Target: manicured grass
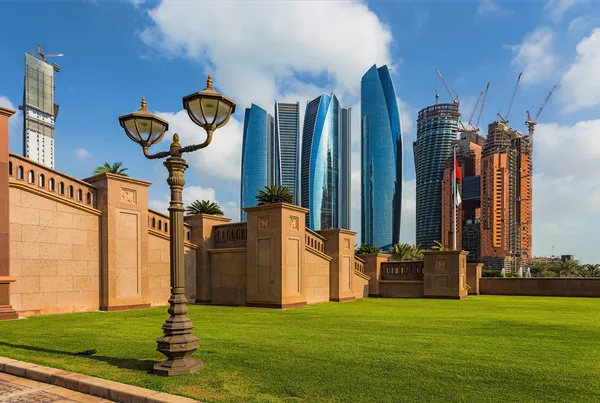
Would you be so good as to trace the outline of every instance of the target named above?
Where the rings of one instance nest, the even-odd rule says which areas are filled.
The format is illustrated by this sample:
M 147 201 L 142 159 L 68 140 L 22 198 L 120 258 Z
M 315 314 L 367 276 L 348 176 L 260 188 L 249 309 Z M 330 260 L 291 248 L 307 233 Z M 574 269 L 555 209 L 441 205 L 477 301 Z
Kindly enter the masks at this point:
M 155 339 L 166 316 L 165 308 L 127 312 L 54 315 L 0 323 L 0 355 L 195 398 L 209 402 L 493 402 L 600 402 L 600 299 L 479 296 L 463 301 L 415 299 L 369 299 L 346 303 L 328 303 L 287 311 L 236 307 L 190 306 L 190 315 L 201 338 L 201 347 L 194 355 L 204 361 L 206 369 L 202 373 L 184 377 L 164 378 L 149 374 L 152 364 L 163 357 L 155 349 Z M 91 357 L 71 356 L 72 352 L 96 348 L 97 354 Z

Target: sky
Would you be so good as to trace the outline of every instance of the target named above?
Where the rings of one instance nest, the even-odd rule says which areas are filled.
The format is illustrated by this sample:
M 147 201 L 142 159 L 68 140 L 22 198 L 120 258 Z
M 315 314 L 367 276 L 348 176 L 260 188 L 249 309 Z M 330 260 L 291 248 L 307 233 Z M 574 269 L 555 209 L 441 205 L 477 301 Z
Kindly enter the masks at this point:
M 418 110 L 435 102 L 435 88 L 440 89 L 440 102 L 451 102 L 435 71 L 439 68 L 451 89 L 460 95 L 461 112 L 467 121 L 478 95 L 490 80 L 490 90 L 480 126 L 485 134 L 487 125 L 507 110 L 519 71 L 524 73 L 510 116 L 511 125 L 525 133 L 526 110 L 535 113 L 554 84 L 559 86 L 539 117 L 535 135 L 533 255 L 572 254 L 584 262 L 599 262 L 600 194 L 600 18 L 598 3 L 572 0 L 528 1 L 298 1 L 170 1 L 133 0 L 7 1 L 1 3 L 3 19 L 0 29 L 0 105 L 18 108 L 23 98 L 24 53 L 41 44 L 47 54 L 60 52 L 65 56 L 49 59 L 62 67 L 55 77 L 57 103 L 61 105 L 55 132 L 55 169 L 80 178 L 90 177 L 95 167 L 106 162 L 122 161 L 132 177 L 154 182 L 149 191 L 150 207 L 165 212 L 169 200 L 165 169 L 160 161 L 145 159 L 139 146 L 128 139 L 118 124 L 118 116 L 137 110 L 144 95 L 150 110 L 169 121 L 171 130 L 150 152 L 167 150 L 173 133 L 180 133 L 182 146 L 204 141 L 205 133 L 191 122 L 183 110 L 181 97 L 203 89 L 210 72 L 216 89 L 237 102 L 237 112 L 226 126 L 216 131 L 211 146 L 186 156 L 190 166 L 186 173 L 185 204 L 200 198 L 219 202 L 227 216 L 239 221 L 241 146 L 244 109 L 254 103 L 272 111 L 274 100 L 305 103 L 325 92 L 334 92 L 344 107 L 352 107 L 352 229 L 360 233 L 360 78 L 373 64 L 390 66 L 400 106 L 404 146 L 404 178 L 401 241 L 415 242 L 415 188 L 413 148 Z M 22 119 L 18 114 L 10 119 L 10 152 L 22 153 Z

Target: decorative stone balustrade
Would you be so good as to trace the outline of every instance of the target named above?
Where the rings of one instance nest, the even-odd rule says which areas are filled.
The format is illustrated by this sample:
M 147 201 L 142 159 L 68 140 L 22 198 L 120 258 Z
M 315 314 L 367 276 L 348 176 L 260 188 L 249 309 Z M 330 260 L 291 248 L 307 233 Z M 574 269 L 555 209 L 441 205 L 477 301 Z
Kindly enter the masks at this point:
M 215 241 L 215 249 L 236 248 L 241 248 L 246 247 L 247 237 L 247 223 L 244 222 L 237 223 L 225 224 L 213 226 L 213 233 Z
M 88 183 L 61 173 L 36 162 L 16 154 L 9 153 L 9 182 L 17 186 L 25 186 L 36 191 L 62 198 L 74 203 L 84 206 L 97 209 L 97 191 L 96 187 Z
M 357 273 L 358 272 L 365 274 L 365 261 L 362 259 L 356 256 L 355 255 L 354 262 L 354 269 Z
M 424 277 L 423 273 L 424 261 L 390 261 L 381 263 L 381 280 L 406 280 L 423 281 Z
M 313 231 L 306 227 L 305 232 L 305 242 L 306 246 L 310 247 L 322 253 L 325 253 L 325 238 Z
M 150 209 L 148 209 L 148 229 L 159 233 L 164 236 L 170 239 L 169 224 L 169 216 Z M 188 224 L 184 224 L 184 243 L 191 243 L 191 228 Z

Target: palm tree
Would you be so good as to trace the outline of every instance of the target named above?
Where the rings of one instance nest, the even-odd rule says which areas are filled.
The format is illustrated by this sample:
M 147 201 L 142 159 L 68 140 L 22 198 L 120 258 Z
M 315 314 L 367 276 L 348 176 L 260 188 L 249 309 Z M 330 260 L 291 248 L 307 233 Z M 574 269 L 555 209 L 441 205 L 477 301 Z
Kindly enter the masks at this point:
M 443 252 L 450 251 L 454 251 L 455 249 L 450 247 L 446 247 L 442 245 L 439 241 L 434 241 L 434 245 L 435 244 L 432 249 L 436 251 Z
M 260 205 L 283 203 L 294 204 L 294 197 L 291 192 L 290 188 L 283 186 L 278 186 L 265 186 L 264 190 L 260 190 L 256 198 Z
M 579 270 L 581 266 L 578 260 L 571 259 L 560 261 L 554 263 L 550 266 L 550 270 L 557 274 L 558 276 L 563 277 L 571 277 L 576 275 Z
M 355 250 L 355 254 L 371 254 L 380 253 L 381 251 L 380 249 L 376 247 L 372 244 L 361 244 L 361 246 Z
M 423 258 L 422 249 L 421 251 L 420 245 L 411 245 L 407 243 L 398 243 L 393 245 L 389 252 L 393 255 L 388 259 L 392 261 L 413 260 L 418 260 Z
M 539 261 L 533 261 L 527 265 L 527 268 L 529 268 L 532 277 L 546 277 L 549 269 L 549 265 L 545 262 Z
M 587 271 L 588 271 L 588 275 L 591 277 L 600 277 L 600 264 L 596 263 L 597 264 L 587 264 L 584 266 Z
M 204 200 L 200 201 L 196 200 L 186 207 L 186 212 L 191 215 L 202 214 L 214 215 L 223 216 L 224 214 L 218 203 L 209 201 L 210 200 Z
M 104 163 L 104 164 L 98 167 L 94 170 L 94 175 L 96 175 L 104 173 L 109 173 L 124 176 L 128 176 L 128 174 L 124 172 L 127 171 L 127 168 L 124 168 L 122 162 L 116 162 L 111 165 L 107 162 Z

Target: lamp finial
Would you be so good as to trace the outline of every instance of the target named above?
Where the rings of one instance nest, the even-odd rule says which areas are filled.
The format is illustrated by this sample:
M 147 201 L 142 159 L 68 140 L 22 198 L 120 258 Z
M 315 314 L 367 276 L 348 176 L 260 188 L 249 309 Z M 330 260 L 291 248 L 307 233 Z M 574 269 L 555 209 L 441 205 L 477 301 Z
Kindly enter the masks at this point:
M 212 78 L 210 74 L 208 75 L 207 84 L 207 88 L 213 89 L 212 88 Z
M 141 105 L 141 109 L 146 109 L 146 101 L 144 96 L 142 96 Z
M 173 141 L 170 146 L 173 147 L 180 147 L 179 140 L 179 136 L 176 132 L 173 136 Z

